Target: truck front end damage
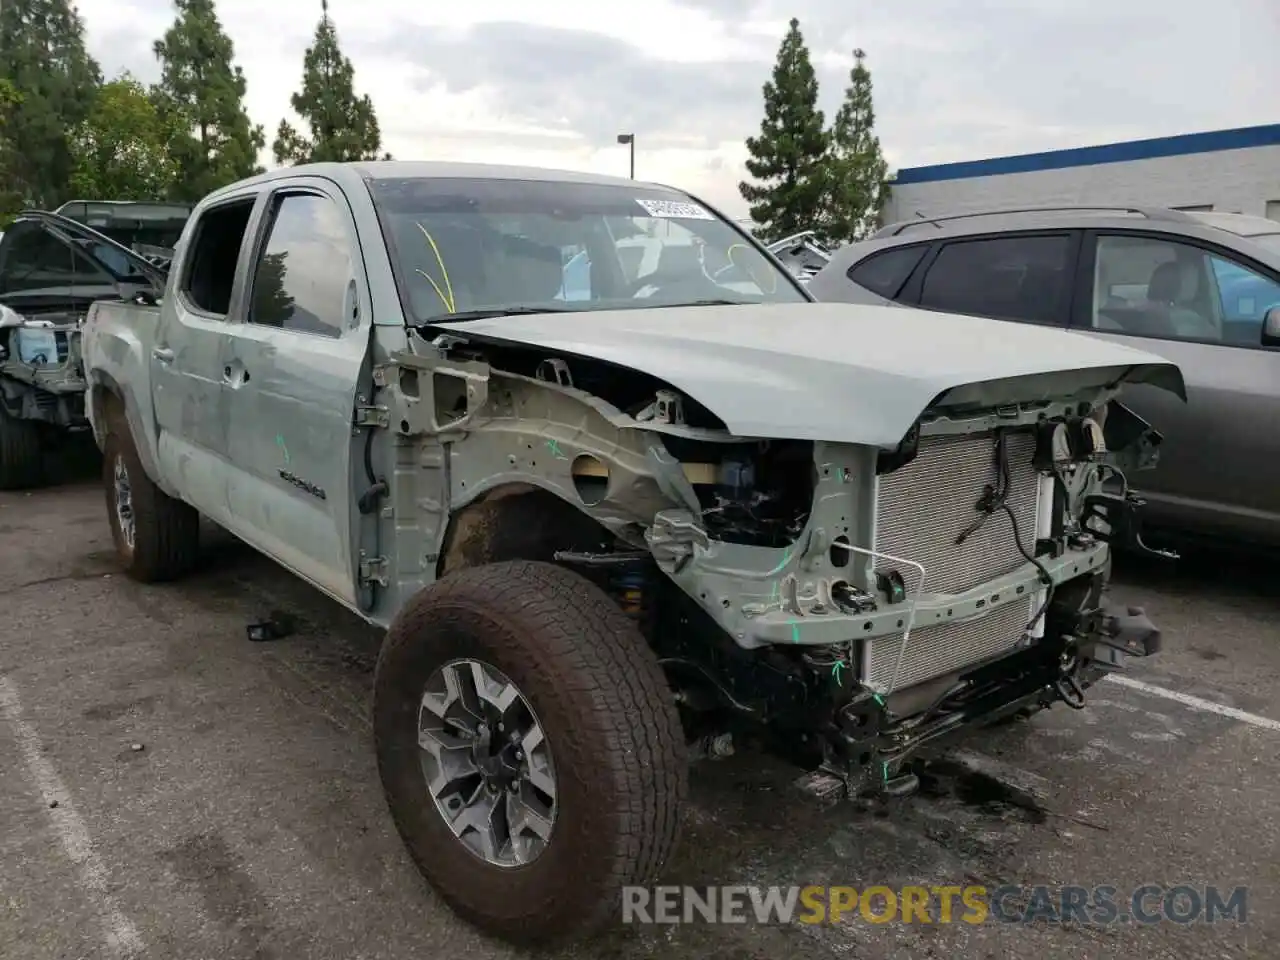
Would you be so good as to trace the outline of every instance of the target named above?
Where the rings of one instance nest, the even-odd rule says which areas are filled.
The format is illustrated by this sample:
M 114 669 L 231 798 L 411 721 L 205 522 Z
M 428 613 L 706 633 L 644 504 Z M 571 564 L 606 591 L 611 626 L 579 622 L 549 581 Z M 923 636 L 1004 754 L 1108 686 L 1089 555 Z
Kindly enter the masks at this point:
M 438 564 L 432 575 L 516 556 L 568 564 L 605 588 L 640 624 L 674 688 L 689 739 L 743 732 L 804 765 L 835 775 L 851 793 L 913 787 L 912 760 L 954 733 L 1058 701 L 1081 708 L 1089 685 L 1127 660 L 1157 653 L 1161 636 L 1142 611 L 1114 608 L 1105 602 L 1112 544 L 1122 538 L 1140 547 L 1140 500 L 1129 488 L 1126 472 L 1153 464 L 1160 436 L 1115 400 L 1129 368 L 1096 367 L 1086 374 L 1023 375 L 947 388 L 919 412 L 896 445 L 854 441 L 855 430 L 833 439 L 743 436 L 723 413 L 666 380 L 598 357 L 570 356 L 487 336 L 446 333 L 430 343 L 419 338 L 376 378 L 387 387 L 387 418 L 416 456 L 400 456 L 399 502 L 428 503 L 451 518 L 428 555 Z
M 81 354 L 79 316 L 69 313 L 44 315 L 31 319 L 0 305 L 0 394 L 10 417 L 40 421 L 65 429 L 76 429 L 85 427 L 83 398 L 85 383 Z
M 679 509 L 658 512 L 645 536 L 656 566 L 692 601 L 674 623 L 659 612 L 653 634 L 671 668 L 695 687 L 701 681 L 700 701 L 759 722 L 774 745 L 839 777 L 850 791 L 911 788 L 909 762 L 921 749 L 963 729 L 1059 701 L 1083 708 L 1087 687 L 1130 657 L 1158 652 L 1160 634 L 1141 611 L 1113 609 L 1105 601 L 1113 529 L 1132 530 L 1140 503 L 1132 494 L 1104 492 L 1104 481 L 1114 473 L 1090 408 L 1072 403 L 1047 411 L 1012 411 L 955 422 L 940 418 L 922 422 L 900 449 L 889 453 L 855 445 L 815 443 L 810 468 L 813 482 L 808 511 L 792 518 L 794 539 L 774 545 L 753 544 L 752 515 L 767 503 L 771 492 L 718 486 L 700 517 Z M 751 468 L 735 460 L 721 463 L 721 476 L 740 477 Z M 1065 434 L 1075 434 L 1084 448 L 1054 449 Z M 712 622 L 719 630 L 681 631 L 680 624 Z M 714 651 L 707 638 L 720 632 L 734 641 Z

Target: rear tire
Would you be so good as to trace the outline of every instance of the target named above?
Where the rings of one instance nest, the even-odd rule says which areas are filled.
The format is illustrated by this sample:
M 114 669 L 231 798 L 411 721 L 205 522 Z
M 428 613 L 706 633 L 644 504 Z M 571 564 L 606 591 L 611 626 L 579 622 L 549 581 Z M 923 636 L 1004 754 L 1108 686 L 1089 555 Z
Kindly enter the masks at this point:
M 146 474 L 126 425 L 117 421 L 109 426 L 103 449 L 103 476 L 110 529 L 119 561 L 129 578 L 145 583 L 172 580 L 183 576 L 195 565 L 199 546 L 199 514 L 188 504 L 171 498 L 156 486 Z
M 443 578 L 415 595 L 394 620 L 379 656 L 374 683 L 374 732 L 381 778 L 395 824 L 421 872 L 457 914 L 487 932 L 522 945 L 544 944 L 590 935 L 608 924 L 621 907 L 622 887 L 652 883 L 677 843 L 681 807 L 687 791 L 687 761 L 678 714 L 661 668 L 637 627 L 599 588 L 572 572 L 548 563 L 517 561 L 467 568 Z M 420 744 L 420 731 L 440 730 L 441 711 L 427 708 L 423 697 L 434 679 L 477 662 L 502 681 L 489 690 L 515 692 L 529 708 L 550 750 L 554 802 L 546 844 L 527 862 L 500 866 L 456 837 L 444 810 L 459 810 L 439 787 L 433 795 L 424 772 L 436 768 Z M 462 779 L 454 796 L 484 798 L 485 783 L 472 795 Z M 476 757 L 474 738 L 449 756 Z M 530 742 L 528 738 L 506 733 L 514 744 Z M 491 719 L 485 730 L 504 729 Z
M 0 490 L 22 490 L 42 486 L 44 479 L 44 459 L 39 425 L 34 421 L 13 417 L 0 403 Z

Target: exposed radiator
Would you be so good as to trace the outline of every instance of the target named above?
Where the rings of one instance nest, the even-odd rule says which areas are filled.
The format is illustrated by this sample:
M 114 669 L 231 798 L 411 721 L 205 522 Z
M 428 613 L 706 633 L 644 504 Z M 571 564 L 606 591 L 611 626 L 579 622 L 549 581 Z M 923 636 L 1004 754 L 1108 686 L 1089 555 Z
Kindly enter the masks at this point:
M 991 515 L 959 546 L 954 541 L 981 516 L 975 506 L 987 485 L 1000 486 L 993 433 L 922 439 L 917 457 L 901 469 L 878 478 L 876 551 L 922 563 L 925 569 L 924 593 L 960 593 L 1010 571 L 1027 562 L 1018 549 L 1010 517 L 1002 508 Z M 1021 598 L 998 606 L 988 615 L 962 623 L 931 626 L 918 622 L 913 629 L 896 685 L 900 687 L 926 680 L 991 657 L 1016 645 L 1033 613 L 1031 599 Z M 1032 464 L 1035 446 L 1034 434 L 1019 433 L 1006 435 L 1009 471 L 1007 502 L 1015 517 L 1024 547 L 1034 550 L 1039 481 Z M 890 682 L 899 653 L 900 636 L 886 636 L 867 643 L 864 652 L 864 675 L 877 688 Z M 910 597 L 918 587 L 919 572 L 909 567 L 900 569 Z
M 1007 602 L 986 615 L 973 620 L 912 630 L 894 688 L 901 689 L 957 670 L 1014 649 L 1025 634 L 1027 625 L 1035 611 L 1033 602 L 1024 596 Z M 879 691 L 885 689 L 893 681 L 901 644 L 901 635 L 878 638 L 868 643 L 864 652 L 864 680 Z

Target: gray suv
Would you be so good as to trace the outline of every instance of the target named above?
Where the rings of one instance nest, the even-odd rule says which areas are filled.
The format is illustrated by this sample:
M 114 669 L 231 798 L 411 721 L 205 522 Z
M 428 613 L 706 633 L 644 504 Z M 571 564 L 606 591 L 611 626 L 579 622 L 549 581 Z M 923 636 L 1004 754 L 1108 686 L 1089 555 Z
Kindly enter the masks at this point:
M 1187 212 L 1164 209 L 1076 207 L 997 211 L 908 221 L 887 226 L 868 240 L 833 251 L 830 262 L 807 285 L 818 300 L 897 304 L 1075 330 L 1159 354 L 1179 365 L 1186 379 L 1188 403 L 1145 386 L 1132 388 L 1125 402 L 1164 434 L 1160 466 L 1143 477 L 1150 522 L 1182 531 L 1280 545 L 1280 222 L 1238 214 Z

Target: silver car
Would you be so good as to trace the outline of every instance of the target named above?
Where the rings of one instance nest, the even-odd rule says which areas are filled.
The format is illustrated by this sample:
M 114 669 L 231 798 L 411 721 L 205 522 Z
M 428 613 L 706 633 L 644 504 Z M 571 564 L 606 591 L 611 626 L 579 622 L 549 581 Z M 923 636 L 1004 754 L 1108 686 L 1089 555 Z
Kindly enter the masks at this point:
M 1148 350 L 1177 363 L 1184 373 L 1189 402 L 1145 387 L 1130 389 L 1125 402 L 1164 434 L 1160 466 L 1143 477 L 1143 493 L 1150 500 L 1149 522 L 1181 531 L 1274 545 L 1280 542 L 1280 230 L 1280 222 L 1238 214 L 1078 207 L 1002 211 L 909 221 L 885 227 L 867 241 L 840 248 L 807 287 L 819 300 L 897 304 L 1070 329 Z

